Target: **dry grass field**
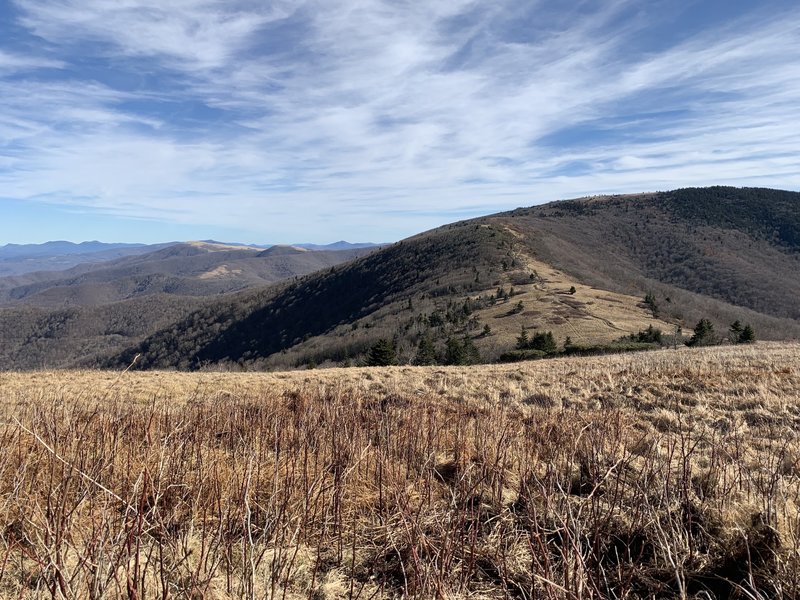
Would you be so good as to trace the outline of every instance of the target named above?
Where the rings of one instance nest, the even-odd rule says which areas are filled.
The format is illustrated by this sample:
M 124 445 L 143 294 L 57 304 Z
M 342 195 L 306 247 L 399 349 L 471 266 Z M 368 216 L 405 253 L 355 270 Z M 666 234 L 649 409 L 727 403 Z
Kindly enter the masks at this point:
M 522 327 L 526 327 L 532 332 L 551 331 L 560 344 L 569 336 L 573 343 L 587 345 L 611 343 L 630 334 L 645 330 L 650 326 L 656 327 L 668 335 L 674 332 L 675 324 L 653 316 L 643 303 L 643 298 L 614 292 L 580 283 L 568 275 L 526 253 L 518 252 L 513 254 L 521 273 L 536 273 L 538 277 L 535 283 L 514 285 L 515 296 L 504 302 L 475 311 L 481 322 L 491 327 L 492 336 L 476 338 L 475 343 L 484 355 L 495 356 L 514 348 Z M 524 309 L 516 315 L 512 309 L 520 301 Z M 484 292 L 487 296 L 495 290 L 491 289 Z M 576 289 L 574 294 L 569 293 L 572 286 Z
M 336 369 L 282 373 L 54 372 L 0 374 L 0 598 L 310 598 L 758 598 L 800 598 L 800 344 L 777 344 L 693 349 L 464 368 L 414 367 Z

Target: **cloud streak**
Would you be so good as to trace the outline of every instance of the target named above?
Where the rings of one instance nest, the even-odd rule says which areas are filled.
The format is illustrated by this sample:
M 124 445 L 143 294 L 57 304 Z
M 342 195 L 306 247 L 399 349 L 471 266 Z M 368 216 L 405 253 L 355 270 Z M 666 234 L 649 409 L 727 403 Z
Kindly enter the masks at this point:
M 263 241 L 393 239 L 463 216 L 465 209 L 474 214 L 583 194 L 641 191 L 707 184 L 762 185 L 799 189 L 797 108 L 800 97 L 800 9 L 768 3 L 731 21 L 715 23 L 687 37 L 679 35 L 682 16 L 620 0 L 595 9 L 564 9 L 551 1 L 482 3 L 471 0 L 423 3 L 329 0 L 271 4 L 182 0 L 168 5 L 150 0 L 90 1 L 17 0 L 16 24 L 45 43 L 40 50 L 0 47 L 0 188 L 4 197 L 64 203 L 123 216 L 235 228 Z

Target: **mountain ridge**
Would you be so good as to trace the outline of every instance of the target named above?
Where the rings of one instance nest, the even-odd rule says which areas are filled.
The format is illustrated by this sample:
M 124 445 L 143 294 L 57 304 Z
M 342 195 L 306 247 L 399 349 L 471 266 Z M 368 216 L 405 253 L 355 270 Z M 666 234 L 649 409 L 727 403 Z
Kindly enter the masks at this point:
M 362 355 L 380 337 L 392 339 L 404 361 L 413 360 L 414 349 L 424 335 L 435 337 L 441 353 L 446 339 L 469 337 L 488 361 L 511 349 L 521 328 L 556 331 L 560 345 L 569 337 L 602 344 L 653 325 L 668 331 L 692 327 L 695 320 L 709 314 L 721 327 L 739 318 L 754 322 L 764 337 L 798 336 L 800 325 L 791 301 L 800 286 L 800 256 L 795 251 L 793 229 L 800 205 L 800 193 L 743 188 L 709 188 L 706 197 L 703 190 L 689 188 L 672 192 L 566 200 L 459 222 L 408 238 L 329 273 L 310 275 L 281 290 L 217 312 L 211 307 L 130 350 L 108 365 L 119 365 L 141 353 L 144 367 L 192 368 L 225 362 L 278 368 L 327 361 L 342 362 Z M 760 223 L 765 211 L 784 216 L 765 222 L 783 227 L 777 238 Z M 660 313 L 644 308 L 641 299 L 654 289 Z M 497 300 L 498 287 L 507 291 L 514 285 L 518 300 Z M 454 314 L 466 304 L 474 305 L 463 318 Z M 730 204 L 741 203 L 742 210 L 731 217 Z M 183 330 L 215 332 L 184 337 Z M 497 332 L 481 337 L 481 326 Z M 763 208 L 765 198 L 775 205 Z
M 40 306 L 60 307 L 67 303 L 73 305 L 95 305 L 159 293 L 193 296 L 215 295 L 273 283 L 285 278 L 292 277 L 335 265 L 369 251 L 369 248 L 337 251 L 318 251 L 304 250 L 289 254 L 256 248 L 193 242 L 170 245 L 145 254 L 123 257 L 103 263 L 77 266 L 67 270 L 0 279 L 0 305 L 25 303 Z
M 421 343 L 429 341 L 428 356 L 443 362 L 458 344 L 473 346 L 483 361 L 494 361 L 513 350 L 523 330 L 531 336 L 551 332 L 555 345 L 607 345 L 653 327 L 680 342 L 680 331 L 688 332 L 700 318 L 711 319 L 722 336 L 735 319 L 752 325 L 761 339 L 800 338 L 796 298 L 800 291 L 800 256 L 797 233 L 800 220 L 800 193 L 766 189 L 717 187 L 605 197 L 594 196 L 517 209 L 446 225 L 368 252 L 363 256 L 271 285 L 172 303 L 173 320 L 160 319 L 158 325 L 142 323 L 120 338 L 101 338 L 96 352 L 82 352 L 78 365 L 126 368 L 138 354 L 140 368 L 293 368 L 313 364 L 340 365 L 365 362 L 370 347 L 382 339 L 390 341 L 400 363 L 416 362 Z M 83 314 L 63 312 L 37 313 L 34 332 L 44 332 L 42 356 L 47 356 L 47 344 L 79 345 L 74 336 L 81 326 L 53 328 L 61 319 L 82 324 Z M 219 259 L 192 273 L 204 285 L 212 286 L 235 275 L 236 263 Z M 166 289 L 163 281 L 155 281 L 153 297 L 127 300 L 145 321 Z M 225 253 L 262 253 L 241 248 L 208 253 L 194 246 L 189 255 L 168 260 L 205 261 L 224 258 Z M 0 310 L 0 318 L 25 320 L 22 307 L 19 314 Z M 314 253 L 291 250 L 282 260 Z M 131 265 L 141 258 L 121 259 Z M 287 251 L 279 245 L 273 254 Z
M 20 244 L 10 243 L 0 246 L 0 258 L 12 257 L 32 257 L 44 255 L 65 254 L 84 254 L 107 250 L 125 249 L 142 247 L 148 245 L 141 243 L 106 243 L 95 240 L 81 242 L 77 243 L 64 240 L 53 240 L 38 244 Z
M 213 240 L 205 240 L 181 242 L 177 241 L 153 244 L 135 243 L 110 243 L 94 241 L 74 242 L 61 240 L 47 242 L 40 244 L 7 244 L 0 247 L 0 278 L 20 276 L 36 273 L 38 280 L 47 279 L 46 275 L 38 274 L 54 271 L 64 271 L 83 265 L 98 264 L 126 257 L 146 254 L 173 246 L 184 246 L 188 245 L 213 251 L 245 249 L 262 250 L 272 247 L 272 244 L 246 244 L 235 242 L 221 242 Z M 342 241 L 326 245 L 306 243 L 294 245 L 314 251 L 362 250 L 378 246 L 371 243 L 352 243 Z

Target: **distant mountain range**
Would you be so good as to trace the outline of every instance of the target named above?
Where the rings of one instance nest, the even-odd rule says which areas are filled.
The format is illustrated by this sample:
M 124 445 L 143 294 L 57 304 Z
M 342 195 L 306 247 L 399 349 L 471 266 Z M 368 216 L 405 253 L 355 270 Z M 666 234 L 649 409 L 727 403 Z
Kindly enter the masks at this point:
M 148 245 L 142 244 L 109 244 L 98 242 L 84 242 L 78 244 L 62 241 L 39 244 L 28 244 L 24 245 L 10 244 L 0 247 L 0 277 L 15 276 L 40 271 L 54 271 L 65 270 L 81 264 L 93 264 L 105 262 L 128 256 L 135 256 L 156 250 L 171 244 Z
M 133 251 L 148 247 L 144 244 L 104 243 L 97 241 L 88 241 L 77 243 L 66 241 L 51 241 L 40 244 L 7 244 L 0 247 L 0 258 L 24 258 L 61 256 L 68 255 L 91 254 L 100 252 L 116 250 Z
M 40 244 L 7 244 L 0 247 L 0 278 L 41 271 L 53 271 L 66 270 L 79 265 L 102 263 L 129 256 L 137 256 L 182 243 L 172 242 L 157 244 L 106 243 L 95 241 L 76 243 L 65 241 L 51 241 Z M 328 245 L 296 244 L 307 249 L 322 251 L 360 249 L 378 246 L 371 243 L 352 243 L 340 241 Z M 254 245 L 220 242 L 212 240 L 202 241 L 216 247 L 226 246 L 230 249 L 237 248 L 270 248 L 270 244 Z
M 374 247 L 382 244 L 369 243 L 351 243 L 344 241 L 339 241 L 327 245 L 307 244 L 309 243 L 293 244 L 293 245 L 317 251 L 345 250 L 360 249 Z
M 155 294 L 197 297 L 211 296 L 266 285 L 333 266 L 365 254 L 370 248 L 329 251 L 315 251 L 287 246 L 276 246 L 266 249 L 206 242 L 189 242 L 170 245 L 150 252 L 98 263 L 87 263 L 62 271 L 38 272 L 0 279 L 0 304 L 61 308 L 68 306 L 93 306 Z
M 443 361 L 457 344 L 472 346 L 483 361 L 492 361 L 514 349 L 520 335 L 551 334 L 557 346 L 607 344 L 654 326 L 667 334 L 688 333 L 701 317 L 711 320 L 722 337 L 735 319 L 753 325 L 759 338 L 800 339 L 800 193 L 766 189 L 714 187 L 620 196 L 591 197 L 546 204 L 455 223 L 383 247 L 319 253 L 299 245 L 264 249 L 223 246 L 210 242 L 174 245 L 143 256 L 122 258 L 103 267 L 83 266 L 63 277 L 0 288 L 7 307 L 0 309 L 0 365 L 6 368 L 79 365 L 124 368 L 138 355 L 137 368 L 288 368 L 318 364 L 359 364 L 378 340 L 390 342 L 401 364 L 419 360 L 420 348 L 427 344 L 430 356 Z

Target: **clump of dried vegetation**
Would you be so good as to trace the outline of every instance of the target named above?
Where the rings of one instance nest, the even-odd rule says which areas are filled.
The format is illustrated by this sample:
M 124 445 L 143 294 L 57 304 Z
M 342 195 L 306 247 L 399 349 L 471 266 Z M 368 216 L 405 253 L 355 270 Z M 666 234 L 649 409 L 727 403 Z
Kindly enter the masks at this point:
M 635 355 L 560 359 L 539 363 L 463 368 L 350 369 L 286 374 L 44 373 L 0 374 L 0 598 L 592 598 L 695 597 L 787 598 L 800 596 L 800 443 L 800 346 L 788 344 L 760 344 L 754 347 L 687 349 Z

